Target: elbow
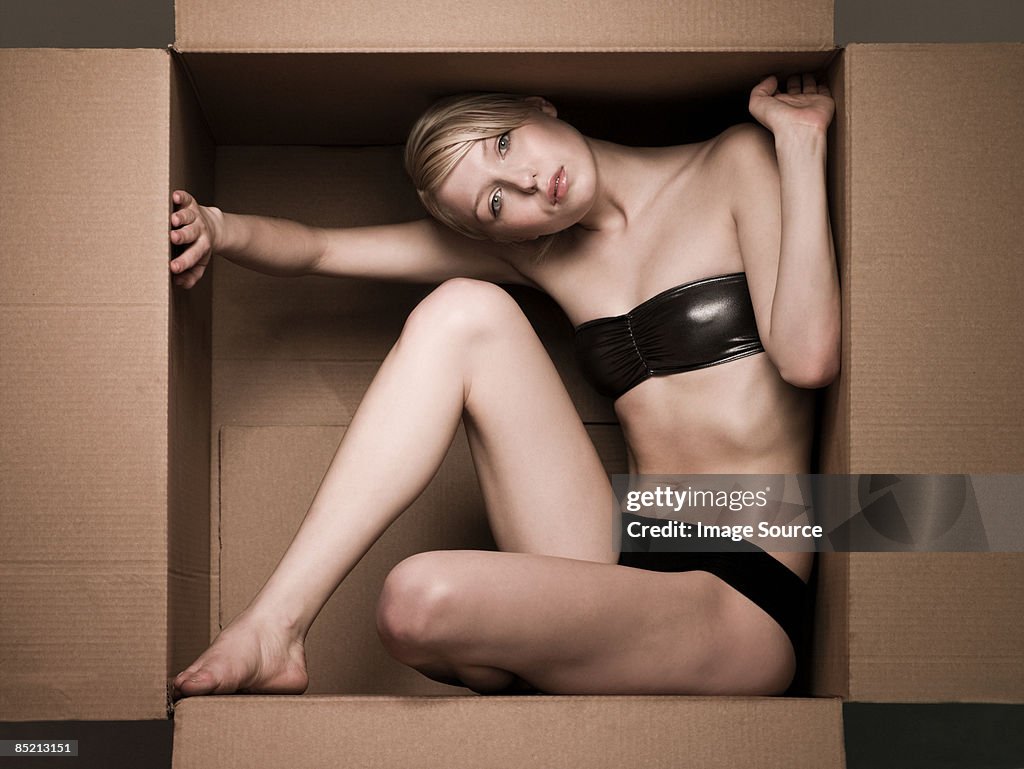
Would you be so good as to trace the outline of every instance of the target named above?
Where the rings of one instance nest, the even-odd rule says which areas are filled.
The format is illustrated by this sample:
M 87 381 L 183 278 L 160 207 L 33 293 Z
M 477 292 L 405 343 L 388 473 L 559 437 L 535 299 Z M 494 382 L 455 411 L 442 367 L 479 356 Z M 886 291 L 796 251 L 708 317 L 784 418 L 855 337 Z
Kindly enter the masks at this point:
M 836 379 L 840 370 L 840 356 L 838 346 L 832 349 L 803 355 L 798 358 L 777 364 L 781 376 L 788 383 L 798 388 L 815 389 L 826 387 Z
M 301 275 L 315 275 L 328 272 L 324 266 L 327 256 L 329 245 L 329 239 L 326 232 L 323 228 L 315 227 L 309 227 L 312 244 L 309 249 L 311 256 L 302 269 L 297 272 Z

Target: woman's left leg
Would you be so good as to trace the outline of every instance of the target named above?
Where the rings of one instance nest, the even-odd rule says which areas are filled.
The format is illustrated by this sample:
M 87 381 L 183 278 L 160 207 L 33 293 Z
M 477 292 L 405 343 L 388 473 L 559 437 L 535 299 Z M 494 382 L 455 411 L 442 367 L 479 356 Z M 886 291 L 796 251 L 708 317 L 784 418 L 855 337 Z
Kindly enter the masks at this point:
M 463 684 L 479 692 L 505 691 L 516 678 L 546 693 L 585 693 L 776 694 L 786 690 L 796 667 L 792 647 L 784 631 L 761 609 L 713 575 L 703 572 L 661 573 L 596 562 L 523 553 L 464 551 L 442 551 L 417 554 L 399 564 L 386 579 L 378 610 L 378 626 L 383 643 L 395 658 L 440 681 Z

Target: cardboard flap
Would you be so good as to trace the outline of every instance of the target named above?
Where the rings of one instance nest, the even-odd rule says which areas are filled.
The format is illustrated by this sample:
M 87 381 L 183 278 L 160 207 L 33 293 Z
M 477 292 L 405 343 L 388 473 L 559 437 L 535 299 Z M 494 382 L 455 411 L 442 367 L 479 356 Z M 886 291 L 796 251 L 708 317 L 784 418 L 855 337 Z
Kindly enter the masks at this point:
M 1020 589 L 1024 582 L 1024 553 L 859 553 L 849 556 L 850 609 L 848 619 L 849 657 L 849 700 L 865 702 L 1024 702 L 1024 615 L 1020 611 Z
M 1018 473 L 1024 470 L 1024 357 L 1020 353 L 1019 303 L 1024 290 L 1020 256 L 1024 233 L 1024 152 L 1024 44 L 978 45 L 852 45 L 845 52 L 850 174 L 848 200 L 850 226 L 847 282 L 844 289 L 856 302 L 848 322 L 849 404 L 849 471 L 864 473 Z
M 466 0 L 408 3 L 392 0 L 369 3 L 334 3 L 321 0 L 176 0 L 176 44 L 184 50 L 455 50 L 602 50 L 628 48 L 663 49 L 765 48 L 819 50 L 833 48 L 833 3 L 829 0 L 679 0 L 668 4 L 656 0 L 549 3 L 539 2 L 477 3 Z
M 166 300 L 167 270 L 161 260 L 167 252 L 166 211 L 169 58 L 163 50 L 116 50 L 0 49 L 0 200 L 0 246 L 4 277 L 0 284 L 0 303 L 45 303 L 66 302 L 97 305 L 107 303 L 163 304 Z
M 316 696 L 193 697 L 179 702 L 175 714 L 173 763 L 175 769 L 300 766 L 316 769 L 341 766 L 494 769 L 564 768 L 613 769 L 636 766 L 657 769 L 697 766 L 707 769 L 733 769 L 740 766 L 837 769 L 845 767 L 840 700 L 755 697 L 605 696 L 388 697 Z
M 167 634 L 167 406 L 168 402 L 167 201 L 169 122 L 169 57 L 161 50 L 45 50 L 0 50 L 0 252 L 4 277 L 0 285 L 0 532 L 0 720 L 145 719 L 164 717 Z

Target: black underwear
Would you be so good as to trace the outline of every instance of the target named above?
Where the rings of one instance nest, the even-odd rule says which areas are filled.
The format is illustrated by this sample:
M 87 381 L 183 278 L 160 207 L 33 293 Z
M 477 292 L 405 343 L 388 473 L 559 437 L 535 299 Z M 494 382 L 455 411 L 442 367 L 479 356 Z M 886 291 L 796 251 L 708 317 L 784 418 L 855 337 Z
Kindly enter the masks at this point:
M 680 538 L 663 538 L 640 540 L 630 538 L 630 548 L 649 547 L 645 552 L 622 552 L 618 561 L 619 565 L 659 572 L 705 571 L 715 575 L 748 598 L 774 619 L 790 638 L 799 664 L 806 644 L 806 622 L 810 609 L 810 589 L 802 579 L 782 563 L 757 546 L 745 540 L 737 542 L 728 538 L 702 539 L 699 552 L 692 540 Z M 625 513 L 622 517 L 623 531 L 632 520 L 651 525 L 662 524 L 666 521 Z
M 650 377 L 667 375 L 708 367 L 765 351 L 759 337 L 746 279 L 742 272 L 686 283 L 655 295 L 624 315 L 595 319 L 578 326 L 575 332 L 576 355 L 584 374 L 597 390 L 607 396 L 617 398 Z

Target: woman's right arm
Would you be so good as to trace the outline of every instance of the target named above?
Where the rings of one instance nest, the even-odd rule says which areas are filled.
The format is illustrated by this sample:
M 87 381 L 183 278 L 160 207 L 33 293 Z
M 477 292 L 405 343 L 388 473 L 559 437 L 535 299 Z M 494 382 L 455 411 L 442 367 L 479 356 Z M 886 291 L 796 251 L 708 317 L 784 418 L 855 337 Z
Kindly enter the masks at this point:
M 502 257 L 509 254 L 507 247 L 486 241 L 470 240 L 429 219 L 398 224 L 347 228 L 319 228 L 280 218 L 223 213 L 219 208 L 200 206 L 189 193 L 176 189 L 171 198 L 177 208 L 171 216 L 170 241 L 188 248 L 169 263 L 177 285 L 191 288 L 201 278 L 214 253 L 249 269 L 277 276 L 295 276 L 312 274 L 428 282 L 439 282 L 452 277 L 470 277 L 502 283 L 533 284 Z

